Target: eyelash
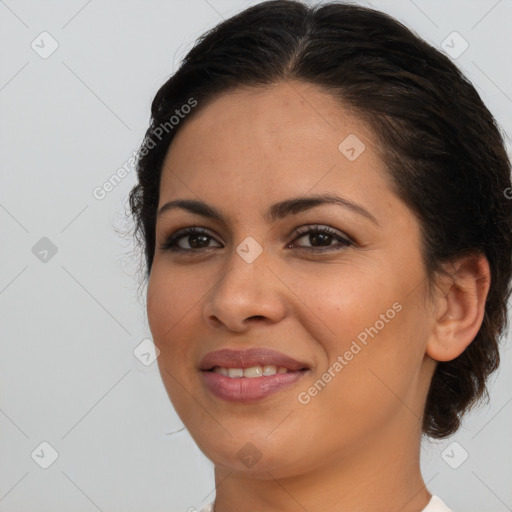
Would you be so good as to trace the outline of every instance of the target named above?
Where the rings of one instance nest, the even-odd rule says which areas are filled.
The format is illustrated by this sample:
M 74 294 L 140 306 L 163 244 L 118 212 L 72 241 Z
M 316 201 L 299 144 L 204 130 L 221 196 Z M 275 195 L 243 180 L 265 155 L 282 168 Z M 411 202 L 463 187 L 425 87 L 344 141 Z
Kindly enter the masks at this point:
M 352 241 L 347 238 L 343 237 L 336 231 L 326 226 L 322 227 L 318 226 L 306 226 L 296 229 L 294 241 L 308 234 L 323 234 L 332 236 L 340 242 L 340 245 L 321 249 L 310 247 L 298 247 L 301 250 L 312 253 L 323 253 L 334 250 L 338 250 L 355 245 Z M 182 238 L 189 236 L 196 235 L 205 236 L 213 239 L 208 230 L 201 227 L 190 227 L 179 231 L 169 236 L 166 240 L 160 247 L 161 250 L 170 251 L 177 253 L 198 253 L 213 248 L 207 247 L 196 249 L 185 249 L 178 247 L 177 243 Z

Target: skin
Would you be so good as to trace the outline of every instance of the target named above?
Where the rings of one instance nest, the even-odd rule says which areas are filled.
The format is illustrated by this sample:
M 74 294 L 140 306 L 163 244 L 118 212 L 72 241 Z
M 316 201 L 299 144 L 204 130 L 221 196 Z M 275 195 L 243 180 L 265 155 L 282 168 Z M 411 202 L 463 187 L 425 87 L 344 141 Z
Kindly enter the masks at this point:
M 148 320 L 155 344 L 161 351 L 158 362 L 162 379 L 177 413 L 202 451 L 215 464 L 216 512 L 271 511 L 421 511 L 431 499 L 420 472 L 421 419 L 429 386 L 437 362 L 456 358 L 474 338 L 482 322 L 489 285 L 489 265 L 483 256 L 458 260 L 449 268 L 453 278 L 439 278 L 430 297 L 420 247 L 421 230 L 417 218 L 392 191 L 375 135 L 364 122 L 319 87 L 295 81 L 257 89 L 241 89 L 217 97 L 184 122 L 171 145 L 163 166 L 159 206 L 178 198 L 202 200 L 221 211 L 226 222 L 172 209 L 157 217 L 155 255 L 147 291 Z M 202 383 L 197 363 L 207 353 L 220 348 L 271 347 L 308 364 L 310 371 L 296 384 L 254 404 L 225 403 L 211 394 Z M 379 225 L 349 209 L 336 205 L 324 205 L 272 222 L 263 215 L 267 208 L 281 200 L 326 192 L 334 193 L 359 204 L 374 216 Z M 402 307 L 354 357 L 306 404 L 299 403 L 298 393 L 311 387 L 349 348 L 360 333 L 376 323 L 396 302 Z M 211 236 L 195 254 L 179 254 L 160 248 L 171 234 L 193 225 L 205 227 Z M 309 235 L 294 235 L 295 228 L 306 225 L 328 226 L 355 241 L 353 246 L 342 246 L 335 237 L 322 242 Z M 337 147 L 351 133 L 365 143 L 365 150 L 352 162 Z M 250 235 L 264 250 L 252 263 L 247 263 L 235 250 Z M 250 441 L 261 458 L 249 468 L 236 454 Z M 193 248 L 194 236 L 181 238 L 180 247 Z M 302 247 L 317 247 L 318 253 L 307 253 Z

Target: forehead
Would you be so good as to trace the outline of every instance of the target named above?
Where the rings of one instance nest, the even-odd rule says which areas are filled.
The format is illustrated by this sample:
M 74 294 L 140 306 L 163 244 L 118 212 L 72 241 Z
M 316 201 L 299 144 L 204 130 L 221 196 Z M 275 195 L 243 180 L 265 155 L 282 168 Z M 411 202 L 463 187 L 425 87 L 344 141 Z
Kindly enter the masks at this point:
M 179 130 L 170 147 L 202 143 L 201 154 L 207 149 L 216 149 L 218 154 L 228 154 L 235 149 L 249 151 L 256 146 L 260 155 L 265 150 L 281 149 L 313 148 L 321 142 L 324 147 L 330 146 L 332 152 L 336 153 L 342 137 L 356 132 L 371 144 L 374 138 L 368 126 L 346 107 L 325 90 L 315 85 L 298 82 L 283 82 L 262 87 L 245 87 L 223 93 L 211 100 L 203 107 L 199 104 L 190 120 L 185 120 L 184 126 Z M 232 140 L 236 140 L 238 147 L 233 147 Z M 287 143 L 286 148 L 281 145 Z
M 382 201 L 387 187 L 386 169 L 377 151 L 377 141 L 369 126 L 327 92 L 314 85 L 297 82 L 285 82 L 262 88 L 245 88 L 220 95 L 203 108 L 199 104 L 193 116 L 187 120 L 177 133 L 169 149 L 163 166 L 161 185 L 161 201 L 181 197 L 195 197 L 211 203 L 244 207 L 250 205 L 262 210 L 266 204 L 280 199 L 312 192 L 316 193 L 337 191 L 355 200 L 375 204 Z

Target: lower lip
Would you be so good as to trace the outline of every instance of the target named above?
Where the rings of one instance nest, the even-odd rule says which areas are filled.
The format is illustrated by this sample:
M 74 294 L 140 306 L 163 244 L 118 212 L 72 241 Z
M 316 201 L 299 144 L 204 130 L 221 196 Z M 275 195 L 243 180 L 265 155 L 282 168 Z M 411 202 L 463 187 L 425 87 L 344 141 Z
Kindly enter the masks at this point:
M 308 370 L 302 370 L 267 376 L 249 378 L 245 377 L 233 378 L 211 371 L 201 371 L 205 384 L 212 393 L 219 398 L 229 402 L 234 402 L 245 403 L 257 401 L 267 397 L 292 385 L 306 374 Z

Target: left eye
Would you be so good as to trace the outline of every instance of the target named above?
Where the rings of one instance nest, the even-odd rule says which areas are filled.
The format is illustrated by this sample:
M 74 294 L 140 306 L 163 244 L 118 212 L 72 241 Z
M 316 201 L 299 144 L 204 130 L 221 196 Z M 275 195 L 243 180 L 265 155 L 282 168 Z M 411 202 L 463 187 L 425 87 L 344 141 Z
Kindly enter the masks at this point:
M 297 245 L 299 249 L 312 252 L 324 252 L 331 250 L 339 249 L 354 245 L 354 243 L 338 232 L 326 226 L 308 226 L 298 229 L 295 233 L 296 236 L 293 242 L 287 244 L 287 248 L 293 247 L 295 241 L 307 237 L 309 241 L 313 246 L 311 247 Z M 172 234 L 160 247 L 161 250 L 168 250 L 174 252 L 190 253 L 213 248 L 208 246 L 210 240 L 215 240 L 209 233 L 207 229 L 200 227 L 190 227 Z M 181 239 L 188 240 L 189 248 L 180 246 Z M 336 246 L 331 243 L 335 240 L 339 242 Z M 319 248 L 315 247 L 317 243 Z
M 297 240 L 307 237 L 311 244 L 320 244 L 321 247 L 329 247 L 323 251 L 337 249 L 353 245 L 353 243 L 336 231 L 326 226 L 316 226 L 314 227 L 306 227 L 296 231 L 298 236 L 294 239 Z M 319 250 L 314 247 L 299 247 L 303 250 L 315 252 L 324 252 Z M 330 243 L 334 240 L 338 240 L 339 244 L 334 246 Z M 289 243 L 287 247 L 291 246 Z

